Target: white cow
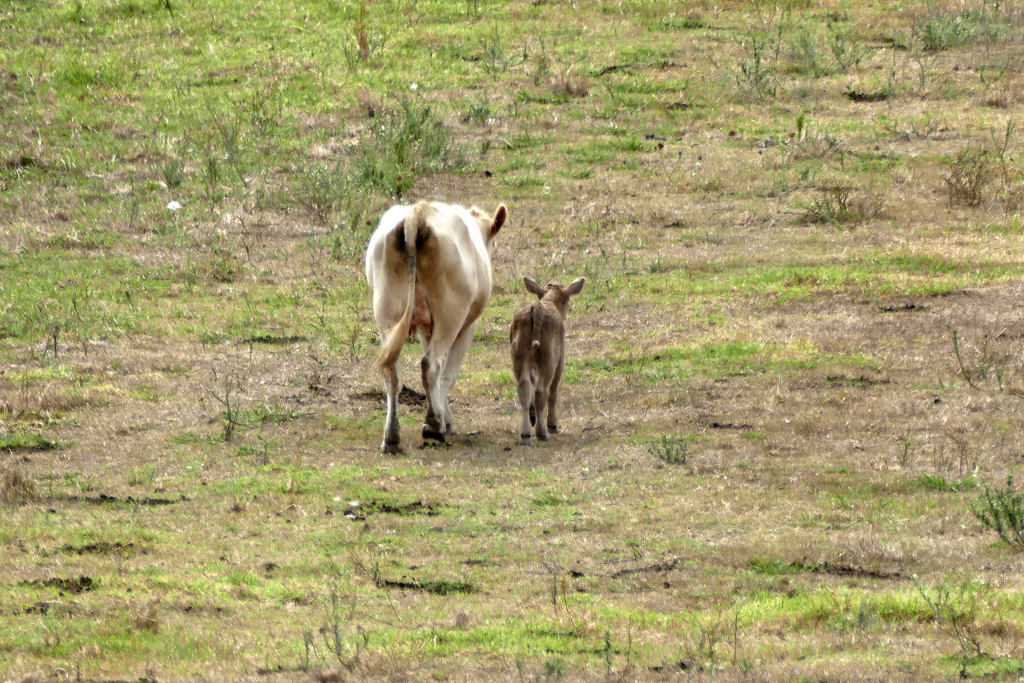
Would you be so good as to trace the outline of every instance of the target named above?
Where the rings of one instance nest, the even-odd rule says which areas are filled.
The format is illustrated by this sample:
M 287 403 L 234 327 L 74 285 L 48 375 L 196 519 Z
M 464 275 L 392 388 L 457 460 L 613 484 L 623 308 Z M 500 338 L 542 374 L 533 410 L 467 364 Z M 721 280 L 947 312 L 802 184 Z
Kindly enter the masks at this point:
M 491 252 L 494 238 L 506 220 L 507 208 L 500 204 L 492 218 L 476 207 L 466 209 L 457 205 L 421 201 L 413 206 L 393 206 L 383 216 L 369 243 L 366 258 L 366 275 L 373 297 L 373 312 L 380 329 L 382 343 L 374 366 L 384 374 L 387 397 L 387 414 L 382 453 L 401 453 L 397 400 L 400 389 L 397 362 L 407 336 L 415 332 L 425 350 L 420 366 L 427 407 L 423 438 L 442 441 L 454 431 L 448 397 L 476 328 L 478 318 L 490 298 L 492 286 Z

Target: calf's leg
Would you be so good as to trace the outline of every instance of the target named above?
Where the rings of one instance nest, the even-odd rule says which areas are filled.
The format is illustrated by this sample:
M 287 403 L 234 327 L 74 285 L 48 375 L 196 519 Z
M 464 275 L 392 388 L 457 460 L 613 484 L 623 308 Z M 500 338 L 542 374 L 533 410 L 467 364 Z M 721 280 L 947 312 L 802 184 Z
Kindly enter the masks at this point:
M 558 364 L 554 372 L 549 393 L 548 404 L 547 420 L 546 420 L 548 431 L 552 433 L 558 433 L 559 431 L 556 406 L 559 386 L 564 370 L 564 347 Z
M 548 440 L 548 432 L 547 423 L 545 419 L 545 411 L 548 405 L 549 391 L 546 386 L 546 377 L 539 377 L 534 397 L 534 404 L 536 412 L 536 435 L 538 440 L 543 441 Z
M 522 416 L 519 443 L 521 445 L 530 445 L 532 441 L 531 416 L 534 410 L 534 387 L 531 381 L 529 371 L 524 371 L 519 378 L 517 387 Z

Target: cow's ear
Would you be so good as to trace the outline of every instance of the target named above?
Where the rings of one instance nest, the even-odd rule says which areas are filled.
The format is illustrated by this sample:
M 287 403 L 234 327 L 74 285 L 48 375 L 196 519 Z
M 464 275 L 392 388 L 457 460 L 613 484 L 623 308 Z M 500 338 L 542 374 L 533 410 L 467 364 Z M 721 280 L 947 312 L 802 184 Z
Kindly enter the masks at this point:
M 492 222 L 490 232 L 492 237 L 497 234 L 505 222 L 507 217 L 507 210 L 504 204 L 502 204 L 496 209 Z
M 563 290 L 564 294 L 570 297 L 579 294 L 582 290 L 586 281 L 584 277 L 581 277 L 573 282 Z
M 523 281 L 527 291 L 534 294 L 539 298 L 543 298 L 546 292 L 546 290 L 534 280 L 528 276 L 524 276 Z

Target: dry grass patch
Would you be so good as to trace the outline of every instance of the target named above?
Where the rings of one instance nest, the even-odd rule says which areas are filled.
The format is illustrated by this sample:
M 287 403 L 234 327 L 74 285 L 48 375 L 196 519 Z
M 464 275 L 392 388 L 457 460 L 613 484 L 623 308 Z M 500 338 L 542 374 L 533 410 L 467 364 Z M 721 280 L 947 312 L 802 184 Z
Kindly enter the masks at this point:
M 0 472 L 0 502 L 13 507 L 36 500 L 38 495 L 35 483 L 21 467 L 6 466 Z
M 555 95 L 566 95 L 570 97 L 579 98 L 587 97 L 590 93 L 592 85 L 589 78 L 580 74 L 567 72 L 554 77 L 550 80 L 550 86 Z
M 159 633 L 161 626 L 160 599 L 147 600 L 149 601 L 131 603 L 129 607 L 129 619 L 132 627 L 138 630 L 146 631 L 154 634 Z

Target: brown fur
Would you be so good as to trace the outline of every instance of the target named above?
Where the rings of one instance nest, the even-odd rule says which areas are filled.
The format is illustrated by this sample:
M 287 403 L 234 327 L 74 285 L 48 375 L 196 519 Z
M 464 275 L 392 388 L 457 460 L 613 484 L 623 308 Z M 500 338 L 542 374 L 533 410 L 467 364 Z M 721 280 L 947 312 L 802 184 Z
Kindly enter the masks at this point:
M 521 304 L 514 313 L 510 337 L 513 371 L 522 412 L 519 443 L 525 445 L 532 444 L 531 427 L 535 425 L 537 440 L 548 440 L 548 432 L 557 433 L 558 427 L 556 407 L 558 387 L 563 373 L 565 360 L 565 322 L 571 297 L 582 291 L 586 278 L 579 278 L 567 287 L 552 283 L 543 288 L 529 277 L 523 277 L 526 289 L 537 296 L 539 301 Z

